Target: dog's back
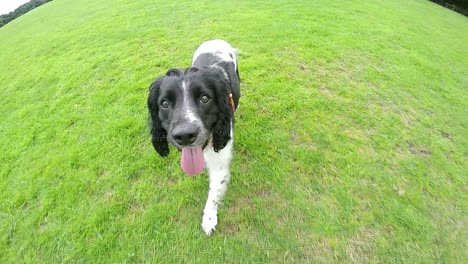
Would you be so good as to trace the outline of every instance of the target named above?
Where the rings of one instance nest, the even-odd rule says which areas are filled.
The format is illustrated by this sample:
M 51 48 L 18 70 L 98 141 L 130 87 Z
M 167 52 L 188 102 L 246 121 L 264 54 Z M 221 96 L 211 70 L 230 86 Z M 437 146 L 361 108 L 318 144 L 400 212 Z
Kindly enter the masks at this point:
M 192 66 L 197 67 L 204 67 L 213 65 L 220 62 L 230 62 L 234 63 L 235 68 L 237 69 L 237 51 L 230 44 L 223 40 L 216 39 L 204 42 L 198 47 L 194 54 L 192 61 Z

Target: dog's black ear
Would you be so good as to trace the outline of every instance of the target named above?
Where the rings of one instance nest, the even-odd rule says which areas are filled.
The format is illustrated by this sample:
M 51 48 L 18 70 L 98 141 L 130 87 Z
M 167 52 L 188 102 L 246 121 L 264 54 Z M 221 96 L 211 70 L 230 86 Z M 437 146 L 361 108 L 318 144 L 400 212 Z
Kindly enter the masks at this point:
M 216 64 L 225 70 L 225 71 L 229 79 L 230 86 L 230 90 L 232 94 L 235 107 L 236 110 L 237 108 L 239 103 L 239 99 L 241 95 L 240 92 L 240 79 L 239 75 L 238 70 L 233 62 L 220 62 Z
M 162 157 L 166 157 L 169 153 L 169 148 L 167 138 L 167 131 L 163 128 L 158 114 L 159 110 L 159 106 L 158 101 L 160 86 L 165 76 L 159 78 L 152 82 L 150 86 L 150 90 L 148 100 L 148 107 L 151 119 L 151 123 L 152 143 L 155 149 Z
M 228 80 L 227 80 L 222 76 L 217 76 L 215 83 L 216 102 L 218 106 L 219 110 L 216 121 L 214 125 L 212 130 L 213 136 L 213 147 L 215 152 L 218 152 L 225 147 L 231 138 L 230 131 L 231 133 L 231 122 L 234 126 L 234 111 L 231 106 L 230 99 L 230 92 Z

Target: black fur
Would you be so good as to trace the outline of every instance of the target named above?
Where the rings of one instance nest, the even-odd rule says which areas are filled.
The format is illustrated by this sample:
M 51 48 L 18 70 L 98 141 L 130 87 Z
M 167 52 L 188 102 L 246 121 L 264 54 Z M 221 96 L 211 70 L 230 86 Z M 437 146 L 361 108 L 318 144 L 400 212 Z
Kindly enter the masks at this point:
M 212 140 L 214 151 L 217 152 L 225 147 L 227 143 L 231 140 L 230 132 L 231 128 L 231 121 L 234 126 L 234 111 L 230 104 L 230 96 L 231 90 L 229 80 L 226 80 L 221 71 L 216 70 L 205 76 L 208 81 L 214 83 L 214 87 L 216 94 L 216 101 L 218 106 L 218 110 L 217 119 L 213 126 L 212 131 Z
M 240 95 L 241 97 L 240 90 L 240 79 L 239 75 L 238 70 L 234 64 L 233 62 L 221 62 L 217 63 L 217 65 L 223 68 L 227 74 L 228 75 L 230 91 L 232 93 L 234 102 L 235 109 L 237 109 L 239 101 Z
M 161 121 L 158 116 L 159 108 L 157 101 L 159 93 L 160 86 L 163 80 L 164 76 L 153 81 L 150 87 L 150 91 L 148 99 L 148 107 L 150 115 L 151 121 L 151 125 L 152 143 L 155 149 L 162 157 L 166 157 L 169 153 L 169 148 L 167 138 L 167 132 L 162 126 Z

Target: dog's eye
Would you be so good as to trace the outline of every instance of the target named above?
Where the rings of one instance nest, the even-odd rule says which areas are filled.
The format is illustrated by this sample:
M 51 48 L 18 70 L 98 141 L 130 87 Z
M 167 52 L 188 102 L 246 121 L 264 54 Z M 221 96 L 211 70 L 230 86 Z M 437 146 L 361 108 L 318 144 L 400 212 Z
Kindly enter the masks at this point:
M 164 108 L 168 108 L 169 107 L 169 103 L 168 100 L 163 100 L 161 103 L 161 107 Z
M 210 97 L 206 95 L 203 95 L 202 97 L 201 95 L 200 102 L 204 103 L 208 103 L 210 101 Z

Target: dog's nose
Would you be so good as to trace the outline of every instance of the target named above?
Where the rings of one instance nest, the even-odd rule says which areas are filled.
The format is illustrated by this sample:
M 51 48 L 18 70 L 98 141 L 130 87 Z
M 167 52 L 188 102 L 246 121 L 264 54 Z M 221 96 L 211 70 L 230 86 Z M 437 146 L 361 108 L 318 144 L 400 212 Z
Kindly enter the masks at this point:
M 195 126 L 180 126 L 175 128 L 174 128 L 172 132 L 172 136 L 176 142 L 177 143 L 182 146 L 187 146 L 195 142 L 196 139 L 199 133 L 199 129 Z

